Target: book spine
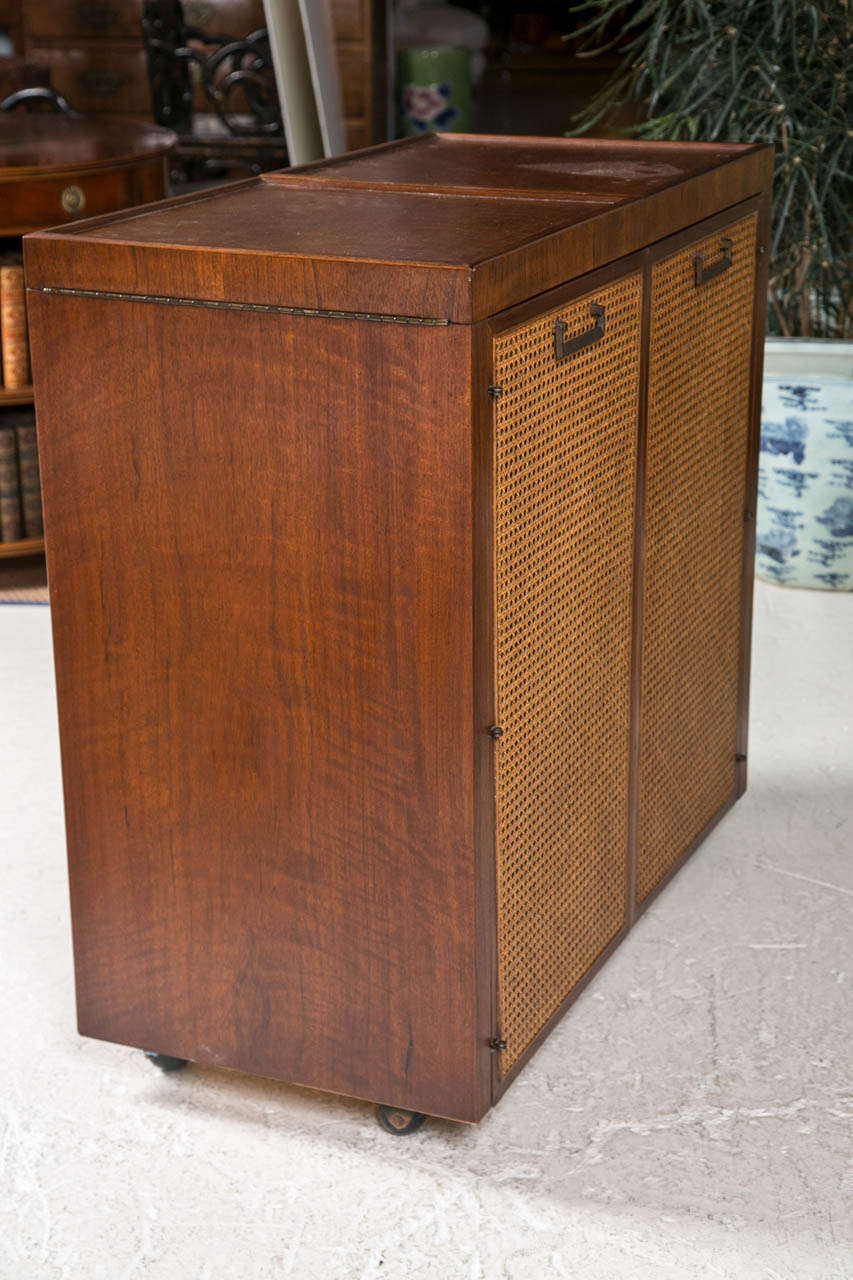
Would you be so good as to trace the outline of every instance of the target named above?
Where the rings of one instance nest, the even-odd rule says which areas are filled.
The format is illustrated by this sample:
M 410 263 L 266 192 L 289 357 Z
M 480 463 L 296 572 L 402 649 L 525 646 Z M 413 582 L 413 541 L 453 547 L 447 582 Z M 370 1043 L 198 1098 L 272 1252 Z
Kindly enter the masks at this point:
M 29 359 L 23 267 L 15 265 L 0 267 L 0 348 L 2 352 L 3 385 L 10 389 L 26 386 L 29 382 Z
M 16 457 L 15 430 L 10 427 L 0 428 L 0 542 L 14 542 L 22 539 L 22 527 L 18 472 Z
M 15 429 L 17 438 L 21 499 L 24 531 L 27 538 L 43 537 L 43 521 L 36 432 L 36 425 L 18 425 Z

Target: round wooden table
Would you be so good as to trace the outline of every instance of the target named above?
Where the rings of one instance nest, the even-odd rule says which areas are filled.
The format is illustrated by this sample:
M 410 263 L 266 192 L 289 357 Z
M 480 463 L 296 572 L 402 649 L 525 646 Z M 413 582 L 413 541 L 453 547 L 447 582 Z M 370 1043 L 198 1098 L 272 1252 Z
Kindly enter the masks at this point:
M 174 132 L 148 123 L 110 118 L 17 111 L 0 113 L 0 236 L 12 236 L 162 198 L 166 193 L 166 156 L 178 141 Z

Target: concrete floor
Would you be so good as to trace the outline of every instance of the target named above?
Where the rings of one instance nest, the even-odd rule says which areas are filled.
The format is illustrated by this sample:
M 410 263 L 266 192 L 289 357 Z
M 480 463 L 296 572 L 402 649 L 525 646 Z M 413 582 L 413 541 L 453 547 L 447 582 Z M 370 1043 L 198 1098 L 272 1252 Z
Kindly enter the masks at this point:
M 853 1274 L 850 1221 L 844 1209 L 845 1109 L 849 1104 L 853 775 L 853 596 L 758 587 L 750 791 L 656 903 L 493 1112 L 475 1129 L 434 1121 L 410 1139 L 385 1136 L 367 1105 L 230 1073 L 192 1068 L 165 1078 L 131 1050 L 76 1037 L 48 609 L 13 605 L 0 608 L 0 1027 L 0 1275 L 5 1280 L 402 1280 L 692 1280 L 848 1280 Z

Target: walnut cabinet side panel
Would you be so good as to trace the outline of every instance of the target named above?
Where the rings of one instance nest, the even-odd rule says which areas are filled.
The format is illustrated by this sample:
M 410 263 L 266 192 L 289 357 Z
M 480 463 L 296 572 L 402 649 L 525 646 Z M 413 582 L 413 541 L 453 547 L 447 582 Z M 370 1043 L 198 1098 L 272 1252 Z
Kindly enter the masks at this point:
M 30 293 L 57 675 L 80 1030 L 88 1035 L 462 1120 L 476 1120 L 487 1106 L 488 1044 L 476 1037 L 477 981 L 473 782 L 471 344 L 469 330 L 61 296 Z

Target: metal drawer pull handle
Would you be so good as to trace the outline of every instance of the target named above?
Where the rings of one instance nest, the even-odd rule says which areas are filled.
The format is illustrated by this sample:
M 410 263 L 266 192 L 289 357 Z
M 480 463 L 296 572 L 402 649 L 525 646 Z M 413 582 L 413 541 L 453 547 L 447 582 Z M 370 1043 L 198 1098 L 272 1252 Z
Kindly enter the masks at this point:
M 597 304 L 591 304 L 589 309 L 591 317 L 595 318 L 595 323 L 592 328 L 567 341 L 566 334 L 568 327 L 567 322 L 559 320 L 555 322 L 554 330 L 555 344 L 555 358 L 560 360 L 600 340 L 605 335 L 605 308 Z
M 720 242 L 722 257 L 710 267 L 705 267 L 706 255 L 698 251 L 694 256 L 694 271 L 695 285 L 698 287 L 724 272 L 731 267 L 733 254 L 733 242 L 729 237 L 723 237 Z

